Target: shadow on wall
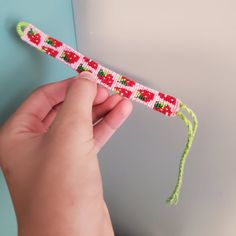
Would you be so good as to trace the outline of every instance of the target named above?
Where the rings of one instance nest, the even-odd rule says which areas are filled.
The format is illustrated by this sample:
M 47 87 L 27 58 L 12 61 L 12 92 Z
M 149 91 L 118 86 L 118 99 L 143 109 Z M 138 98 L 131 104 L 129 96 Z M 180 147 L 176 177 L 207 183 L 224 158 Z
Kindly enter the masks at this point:
M 132 233 L 127 229 L 125 229 L 119 226 L 115 226 L 114 228 L 115 236 L 146 236 L 151 234 L 142 233 L 136 234 L 138 233 Z
M 126 230 L 121 229 L 117 228 L 119 229 L 115 229 L 115 236 L 145 236 L 143 235 L 137 235 L 131 234 L 131 233 L 126 231 Z

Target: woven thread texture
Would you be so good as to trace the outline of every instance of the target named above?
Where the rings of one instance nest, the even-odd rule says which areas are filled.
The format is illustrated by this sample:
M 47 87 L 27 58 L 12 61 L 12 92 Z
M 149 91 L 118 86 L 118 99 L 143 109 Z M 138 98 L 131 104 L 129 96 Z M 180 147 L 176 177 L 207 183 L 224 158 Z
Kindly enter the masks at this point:
M 76 51 L 72 48 L 58 40 L 46 34 L 31 24 L 24 22 L 19 22 L 16 28 L 18 33 L 22 40 L 41 51 L 61 61 L 79 73 L 84 71 L 88 71 L 92 73 L 96 79 L 96 82 L 111 90 L 116 93 L 120 94 L 122 96 L 145 105 L 153 110 L 157 111 L 167 116 L 177 116 L 183 120 L 188 129 L 187 143 L 181 157 L 179 167 L 177 183 L 171 196 L 167 199 L 167 203 L 172 205 L 178 203 L 181 188 L 183 179 L 183 175 L 187 156 L 190 150 L 198 125 L 197 118 L 193 111 L 184 104 L 178 99 L 170 95 L 152 89 L 140 84 L 101 65 L 89 58 Z M 188 119 L 182 111 L 187 113 L 191 116 L 193 123 Z

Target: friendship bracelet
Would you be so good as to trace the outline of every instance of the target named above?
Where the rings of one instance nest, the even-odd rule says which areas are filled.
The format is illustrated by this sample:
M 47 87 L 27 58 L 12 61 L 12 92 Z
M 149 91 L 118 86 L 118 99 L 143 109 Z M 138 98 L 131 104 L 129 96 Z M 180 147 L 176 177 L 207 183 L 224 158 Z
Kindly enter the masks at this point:
M 90 58 L 83 55 L 67 45 L 52 37 L 46 34 L 31 24 L 26 22 L 19 22 L 17 25 L 17 31 L 22 40 L 41 51 L 57 59 L 70 67 L 79 73 L 84 71 L 88 71 L 95 75 L 96 81 L 98 83 L 118 94 L 122 96 L 145 105 L 151 109 L 159 112 L 167 116 L 172 117 L 177 116 L 183 120 L 188 129 L 188 136 L 186 145 L 181 157 L 179 166 L 178 179 L 173 192 L 167 200 L 168 204 L 177 204 L 182 184 L 184 170 L 186 158 L 192 145 L 193 140 L 197 129 L 198 123 L 197 118 L 193 111 L 178 99 L 172 96 L 147 87 L 113 71 L 99 64 Z M 192 122 L 186 117 L 183 111 L 189 114 L 192 118 Z

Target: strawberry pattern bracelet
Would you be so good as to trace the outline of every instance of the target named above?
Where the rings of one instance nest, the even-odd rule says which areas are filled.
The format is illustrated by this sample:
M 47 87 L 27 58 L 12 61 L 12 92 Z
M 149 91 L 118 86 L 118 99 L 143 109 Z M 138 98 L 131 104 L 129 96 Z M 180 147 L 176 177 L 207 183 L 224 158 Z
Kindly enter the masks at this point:
M 178 99 L 172 96 L 147 87 L 113 71 L 99 64 L 90 58 L 83 55 L 67 45 L 52 37 L 46 34 L 31 24 L 24 22 L 19 22 L 17 25 L 17 31 L 22 40 L 41 51 L 64 63 L 79 73 L 84 71 L 88 71 L 95 75 L 96 81 L 98 83 L 118 94 L 122 96 L 145 105 L 151 109 L 159 112 L 169 117 L 178 117 L 183 120 L 188 129 L 188 136 L 186 145 L 180 160 L 178 178 L 176 185 L 172 194 L 166 201 L 170 204 L 177 204 L 182 184 L 183 175 L 186 158 L 190 149 L 197 129 L 198 123 L 197 118 L 193 111 Z M 192 121 L 189 120 L 183 112 L 184 112 L 191 116 Z

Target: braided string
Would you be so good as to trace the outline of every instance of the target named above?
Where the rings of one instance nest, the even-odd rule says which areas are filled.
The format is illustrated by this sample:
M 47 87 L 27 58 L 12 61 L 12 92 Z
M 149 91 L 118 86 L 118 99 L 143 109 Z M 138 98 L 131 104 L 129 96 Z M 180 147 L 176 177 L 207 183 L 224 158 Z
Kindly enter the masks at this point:
M 186 125 L 188 129 L 188 133 L 187 142 L 181 157 L 179 167 L 178 175 L 178 179 L 174 190 L 170 197 L 167 199 L 167 203 L 171 205 L 177 204 L 178 202 L 181 188 L 183 179 L 183 175 L 186 161 L 186 158 L 192 145 L 194 137 L 195 136 L 198 125 L 198 121 L 196 116 L 194 112 L 184 104 L 182 102 L 180 105 L 180 109 L 181 109 L 186 112 L 192 117 L 193 121 L 193 126 L 192 123 L 181 111 L 179 111 L 175 114 L 182 119 Z

